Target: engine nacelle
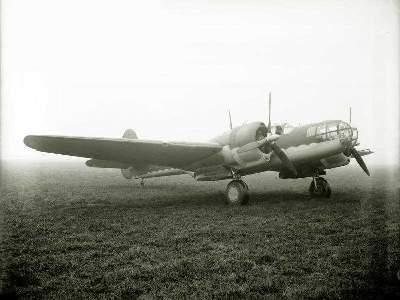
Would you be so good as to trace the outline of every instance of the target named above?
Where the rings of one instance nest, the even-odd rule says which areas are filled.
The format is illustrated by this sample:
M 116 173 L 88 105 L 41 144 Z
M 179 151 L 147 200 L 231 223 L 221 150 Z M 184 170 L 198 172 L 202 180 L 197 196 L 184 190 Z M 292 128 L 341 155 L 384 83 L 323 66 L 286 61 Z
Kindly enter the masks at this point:
M 259 161 L 263 156 L 263 149 L 256 148 L 252 147 L 248 148 L 243 146 L 252 144 L 267 137 L 267 129 L 264 123 L 260 122 L 252 122 L 233 129 L 214 139 L 213 141 L 222 144 L 226 145 L 223 150 L 223 157 L 224 155 L 225 164 L 230 165 L 236 164 L 240 165 L 252 162 Z
M 231 149 L 237 148 L 264 138 L 267 136 L 267 129 L 264 123 L 260 122 L 254 122 L 246 124 L 241 126 L 233 128 L 232 130 L 221 135 L 213 139 L 212 141 L 216 142 L 223 145 L 229 145 Z
M 254 162 L 260 160 L 263 156 L 263 155 L 260 149 L 258 149 L 258 148 L 247 151 L 241 151 L 240 148 L 236 148 L 238 149 L 233 150 L 233 155 L 236 161 L 237 161 L 240 163 L 247 163 Z

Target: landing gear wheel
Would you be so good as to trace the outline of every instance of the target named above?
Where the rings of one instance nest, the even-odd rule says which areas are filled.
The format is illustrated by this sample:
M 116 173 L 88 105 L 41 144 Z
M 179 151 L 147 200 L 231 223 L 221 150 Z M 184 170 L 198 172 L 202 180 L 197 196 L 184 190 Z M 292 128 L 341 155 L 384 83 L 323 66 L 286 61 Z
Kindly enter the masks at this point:
M 314 178 L 310 185 L 309 190 L 310 194 L 312 197 L 323 198 L 329 198 L 332 192 L 329 184 L 324 178 L 320 177 L 315 177 L 317 178 Z
M 230 205 L 244 205 L 248 204 L 249 200 L 249 195 L 248 188 L 247 184 L 240 180 L 232 180 L 228 185 L 226 189 L 226 203 Z

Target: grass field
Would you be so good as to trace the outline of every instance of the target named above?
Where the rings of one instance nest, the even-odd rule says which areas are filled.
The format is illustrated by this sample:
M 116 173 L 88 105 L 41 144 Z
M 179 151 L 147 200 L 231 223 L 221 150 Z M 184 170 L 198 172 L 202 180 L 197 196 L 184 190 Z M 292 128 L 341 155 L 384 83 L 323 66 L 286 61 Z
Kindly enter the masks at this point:
M 154 297 L 174 298 L 306 298 L 311 299 L 352 298 L 384 299 L 400 295 L 400 283 L 395 276 L 400 267 L 399 188 L 399 174 L 393 170 L 381 168 L 371 168 L 372 177 L 367 177 L 359 167 L 340 168 L 327 173 L 334 193 L 330 199 L 311 199 L 308 194 L 309 179 L 291 180 L 276 180 L 276 174 L 265 173 L 247 177 L 246 181 L 252 192 L 250 206 L 230 207 L 223 203 L 223 193 L 227 182 L 195 182 L 192 178 L 183 176 L 149 179 L 143 189 L 137 182 L 124 180 L 118 171 L 90 169 L 80 163 L 28 162 L 3 162 L 1 184 L 1 289 L 4 296 L 24 298 L 133 298 L 150 299 Z

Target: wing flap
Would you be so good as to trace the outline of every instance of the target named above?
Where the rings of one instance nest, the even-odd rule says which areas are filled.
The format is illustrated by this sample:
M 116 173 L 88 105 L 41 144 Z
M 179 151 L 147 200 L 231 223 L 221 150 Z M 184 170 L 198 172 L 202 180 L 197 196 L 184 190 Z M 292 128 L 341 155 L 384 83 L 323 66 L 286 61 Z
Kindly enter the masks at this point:
M 168 142 L 148 140 L 113 138 L 97 138 L 64 136 L 30 135 L 25 137 L 24 143 L 28 146 L 39 151 L 58 154 L 96 159 L 113 161 L 130 164 L 138 163 L 144 163 L 176 167 L 181 167 L 202 159 L 207 157 L 222 150 L 222 146 L 214 143 L 198 143 Z

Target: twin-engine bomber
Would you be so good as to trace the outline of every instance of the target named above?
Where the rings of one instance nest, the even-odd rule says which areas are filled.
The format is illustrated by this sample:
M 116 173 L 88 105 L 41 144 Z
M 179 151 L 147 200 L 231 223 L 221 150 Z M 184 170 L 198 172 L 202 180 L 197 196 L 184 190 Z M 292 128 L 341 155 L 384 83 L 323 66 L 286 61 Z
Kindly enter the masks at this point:
M 369 150 L 355 150 L 358 143 L 358 130 L 347 123 L 339 120 L 330 120 L 302 126 L 294 127 L 279 125 L 271 126 L 271 96 L 269 102 L 269 121 L 267 126 L 262 122 L 254 122 L 233 128 L 230 120 L 230 130 L 206 143 L 168 142 L 153 140 L 138 139 L 136 133 L 131 129 L 126 130 L 122 138 L 104 138 L 38 135 L 29 135 L 24 138 L 24 144 L 39 151 L 80 157 L 91 158 L 86 163 L 88 167 L 121 169 L 122 175 L 128 179 L 134 178 L 140 179 L 142 186 L 146 178 L 188 174 L 199 181 L 212 181 L 232 179 L 226 189 L 226 203 L 231 204 L 247 204 L 249 200 L 249 188 L 242 178 L 247 175 L 267 171 L 279 172 L 279 177 L 283 179 L 312 177 L 309 189 L 310 194 L 315 197 L 330 197 L 331 189 L 326 179 L 320 176 L 326 175 L 326 170 L 348 165 L 351 157 L 355 159 L 367 175 L 370 174 L 362 156 L 374 153 Z

